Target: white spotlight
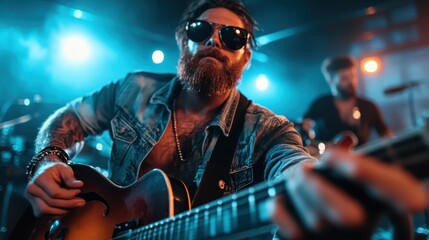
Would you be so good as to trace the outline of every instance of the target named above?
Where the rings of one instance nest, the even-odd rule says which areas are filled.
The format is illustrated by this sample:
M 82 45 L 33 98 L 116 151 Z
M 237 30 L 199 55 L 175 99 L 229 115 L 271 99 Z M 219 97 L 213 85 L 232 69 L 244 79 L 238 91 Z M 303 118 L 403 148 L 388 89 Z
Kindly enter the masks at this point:
M 256 81 L 256 85 L 257 89 L 261 91 L 265 91 L 268 87 L 269 83 L 268 78 L 263 74 L 259 75 L 259 76 Z
M 76 10 L 73 12 L 73 16 L 78 19 L 82 18 L 83 14 L 84 13 L 80 10 Z
M 154 51 L 152 55 L 152 59 L 155 64 L 159 64 L 163 62 L 164 58 L 164 54 L 161 50 L 158 50 Z
M 61 49 L 63 57 L 68 60 L 75 61 L 84 61 L 88 59 L 91 53 L 89 44 L 87 40 L 82 37 L 78 36 L 71 36 L 63 39 L 61 43 Z
M 24 98 L 24 104 L 25 106 L 29 106 L 31 102 L 30 103 L 30 99 L 26 98 L 25 100 Z

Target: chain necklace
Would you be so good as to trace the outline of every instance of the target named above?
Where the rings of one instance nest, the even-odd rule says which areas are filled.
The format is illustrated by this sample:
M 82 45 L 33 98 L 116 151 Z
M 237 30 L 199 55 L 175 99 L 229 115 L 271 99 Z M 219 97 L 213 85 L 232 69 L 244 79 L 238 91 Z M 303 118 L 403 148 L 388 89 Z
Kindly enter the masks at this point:
M 177 131 L 177 127 L 176 110 L 176 100 L 174 100 L 173 105 L 172 113 L 173 133 L 176 145 L 177 153 L 178 151 L 179 158 L 181 162 L 186 162 L 186 161 L 183 156 L 183 153 L 182 153 L 180 144 Z

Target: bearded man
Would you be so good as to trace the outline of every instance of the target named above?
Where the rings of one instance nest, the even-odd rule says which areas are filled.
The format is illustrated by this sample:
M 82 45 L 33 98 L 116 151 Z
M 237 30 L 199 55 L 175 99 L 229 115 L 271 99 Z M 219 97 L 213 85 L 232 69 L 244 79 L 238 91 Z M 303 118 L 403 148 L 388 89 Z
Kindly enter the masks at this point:
M 379 136 L 384 137 L 390 137 L 394 134 L 387 126 L 378 107 L 372 102 L 357 95 L 358 81 L 358 72 L 356 60 L 350 56 L 336 56 L 338 57 L 327 58 L 322 65 L 322 72 L 332 94 L 322 96 L 314 100 L 305 114 L 303 123 L 306 130 L 311 129 L 315 131 L 315 139 L 322 141 L 330 141 L 338 134 L 345 131 L 351 131 L 357 136 L 359 145 L 369 142 L 371 131 L 375 129 Z
M 113 144 L 109 167 L 109 178 L 118 185 L 130 185 L 146 173 L 156 168 L 183 181 L 189 189 L 190 200 L 195 198 L 206 174 L 205 169 L 214 161 L 221 161 L 210 157 L 218 153 L 215 147 L 235 132 L 233 125 L 240 109 L 243 113 L 244 119 L 229 163 L 223 166 L 227 171 L 227 178 L 211 186 L 205 186 L 207 192 L 222 189 L 223 196 L 251 186 L 259 182 L 285 178 L 290 186 L 290 195 L 297 208 L 296 212 L 301 215 L 306 229 L 316 233 L 320 230 L 321 221 L 336 226 L 354 226 L 363 224 L 365 220 L 365 210 L 358 202 L 314 172 L 317 161 L 308 154 L 298 133 L 287 119 L 249 101 L 241 107 L 241 94 L 236 87 L 251 57 L 251 52 L 255 45 L 254 36 L 255 22 L 244 6 L 236 1 L 222 0 L 195 1 L 187 10 L 176 32 L 176 37 L 181 53 L 178 65 L 178 74 L 158 74 L 143 72 L 132 73 L 92 94 L 78 99 L 59 110 L 46 121 L 40 130 L 36 142 L 36 157 L 30 162 L 28 170 L 29 183 L 25 192 L 36 216 L 47 215 L 53 217 L 60 217 L 77 208 L 84 208 L 89 203 L 79 194 L 85 182 L 75 178 L 73 170 L 66 162 L 78 153 L 86 136 L 99 134 L 108 129 L 113 140 Z M 403 171 L 365 156 L 352 154 L 339 150 L 333 151 L 325 157 L 323 164 L 332 170 L 371 187 L 378 197 L 406 211 L 422 210 L 426 205 L 425 191 L 422 184 Z M 206 238 L 230 232 L 240 222 L 259 219 L 268 215 L 277 223 L 285 236 L 295 238 L 303 235 L 303 229 L 280 199 L 272 202 L 275 209 L 256 205 L 256 196 L 252 195 L 245 199 L 255 207 L 251 218 L 236 219 L 235 223 L 228 217 L 221 221 L 213 220 L 203 232 L 209 234 Z M 185 229 L 188 239 L 196 239 L 198 228 Z M 375 175 L 369 179 L 358 173 L 381 171 L 385 174 Z M 216 216 L 233 216 L 235 212 L 218 211 Z M 399 182 L 403 183 L 403 188 L 389 188 Z M 271 197 L 277 196 L 274 188 L 269 191 Z M 235 215 L 243 217 L 239 208 Z M 230 208 L 238 205 L 234 200 Z M 217 229 L 218 225 L 223 226 L 224 230 Z M 170 229 L 174 232 L 180 225 Z M 186 224 L 195 224 L 195 220 Z M 216 177 L 217 171 L 211 173 Z

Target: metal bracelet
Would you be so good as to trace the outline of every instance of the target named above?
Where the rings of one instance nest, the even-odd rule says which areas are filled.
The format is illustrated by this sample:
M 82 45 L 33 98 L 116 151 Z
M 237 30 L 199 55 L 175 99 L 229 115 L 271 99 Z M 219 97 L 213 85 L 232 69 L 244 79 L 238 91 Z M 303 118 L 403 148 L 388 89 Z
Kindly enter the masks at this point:
M 70 159 L 68 155 L 62 148 L 55 146 L 48 146 L 42 150 L 35 156 L 32 159 L 29 163 L 26 168 L 26 172 L 27 180 L 29 181 L 32 179 L 35 168 L 38 164 L 40 162 L 45 159 L 45 157 L 50 155 L 54 155 L 58 156 L 63 163 L 69 164 Z

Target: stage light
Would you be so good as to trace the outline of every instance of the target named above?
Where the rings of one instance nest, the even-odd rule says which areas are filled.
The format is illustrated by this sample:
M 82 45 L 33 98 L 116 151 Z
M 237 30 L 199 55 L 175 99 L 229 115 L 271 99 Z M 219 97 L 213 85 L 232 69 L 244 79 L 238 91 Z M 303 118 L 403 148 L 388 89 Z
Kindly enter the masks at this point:
M 367 73 L 374 73 L 378 71 L 380 67 L 379 61 L 377 59 L 373 58 L 367 58 L 369 59 L 364 59 L 362 62 L 362 71 L 366 72 Z
M 256 81 L 256 85 L 257 89 L 261 91 L 265 91 L 268 87 L 269 83 L 268 79 L 264 74 L 260 74 L 262 75 L 259 75 Z
M 355 120 L 359 120 L 361 117 L 361 113 L 358 107 L 354 107 L 352 113 L 353 111 L 352 115 Z
M 374 15 L 377 11 L 375 7 L 368 7 L 366 10 L 367 15 Z
M 80 10 L 76 10 L 73 12 L 73 16 L 78 19 L 82 18 L 83 14 L 84 13 Z
M 322 155 L 326 149 L 326 145 L 325 144 L 321 142 L 321 143 L 318 144 L 319 154 Z
M 91 52 L 90 47 L 88 41 L 84 38 L 80 36 L 70 36 L 62 39 L 61 44 L 61 52 L 63 57 L 68 60 L 76 62 L 87 61 L 90 56 Z
M 152 55 L 152 59 L 155 64 L 159 64 L 163 62 L 164 58 L 164 54 L 161 50 L 158 50 L 154 51 Z
M 97 143 L 96 145 L 96 149 L 99 151 L 103 150 L 103 145 L 101 143 Z
M 30 99 L 26 98 L 25 100 L 24 98 L 24 104 L 25 106 L 29 106 L 31 102 L 30 103 Z

